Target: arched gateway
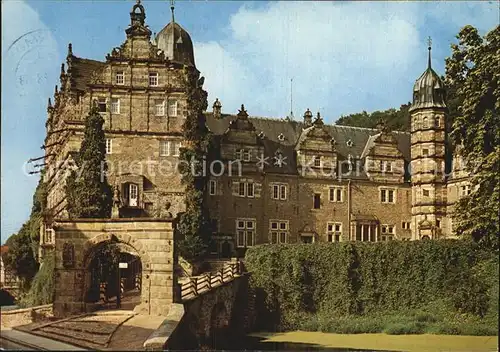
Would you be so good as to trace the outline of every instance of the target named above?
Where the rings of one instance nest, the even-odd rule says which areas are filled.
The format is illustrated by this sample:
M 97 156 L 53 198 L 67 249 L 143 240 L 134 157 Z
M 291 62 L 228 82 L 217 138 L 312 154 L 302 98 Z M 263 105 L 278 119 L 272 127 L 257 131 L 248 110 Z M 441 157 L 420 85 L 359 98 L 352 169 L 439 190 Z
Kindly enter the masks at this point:
M 159 315 L 167 315 L 170 304 L 174 302 L 177 283 L 173 268 L 175 264 L 172 223 L 171 219 L 126 218 L 128 219 L 95 219 L 57 220 L 54 226 L 56 258 L 54 314 L 59 317 L 96 310 L 102 307 L 115 309 L 120 306 L 124 309 L 133 309 L 140 314 Z M 117 257 L 111 261 L 107 258 L 112 251 Z M 122 299 L 125 305 L 121 305 Z

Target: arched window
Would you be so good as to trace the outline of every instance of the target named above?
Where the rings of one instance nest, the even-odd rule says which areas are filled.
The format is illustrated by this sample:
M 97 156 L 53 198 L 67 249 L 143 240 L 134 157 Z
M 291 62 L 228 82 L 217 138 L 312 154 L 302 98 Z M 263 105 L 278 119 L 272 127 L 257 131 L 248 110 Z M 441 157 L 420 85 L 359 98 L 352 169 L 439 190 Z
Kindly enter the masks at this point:
M 429 118 L 425 117 L 423 119 L 423 127 L 421 128 L 425 129 L 429 127 L 428 119 Z

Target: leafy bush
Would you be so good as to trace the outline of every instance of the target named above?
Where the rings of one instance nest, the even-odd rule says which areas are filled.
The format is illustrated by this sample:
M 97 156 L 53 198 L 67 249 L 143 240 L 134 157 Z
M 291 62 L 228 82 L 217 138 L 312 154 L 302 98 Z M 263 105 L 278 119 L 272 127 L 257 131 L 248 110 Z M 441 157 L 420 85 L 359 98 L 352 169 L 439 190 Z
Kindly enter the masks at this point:
M 325 243 L 297 245 L 264 245 L 248 249 L 245 259 L 245 265 L 252 273 L 251 282 L 257 293 L 256 307 L 258 316 L 257 325 L 262 329 L 278 331 L 299 329 L 357 333 L 362 332 L 415 333 L 426 331 L 441 331 L 438 324 L 457 325 L 456 332 L 461 333 L 466 325 L 474 323 L 478 326 L 476 332 L 492 331 L 498 327 L 498 259 L 492 259 L 492 254 L 481 250 L 469 241 L 446 240 L 442 241 L 387 242 L 375 243 Z
M 54 278 L 55 266 L 55 257 L 54 253 L 45 255 L 43 262 L 33 280 L 29 292 L 20 299 L 20 306 L 24 307 L 28 307 L 40 305 L 49 304 L 53 302 L 55 287 Z

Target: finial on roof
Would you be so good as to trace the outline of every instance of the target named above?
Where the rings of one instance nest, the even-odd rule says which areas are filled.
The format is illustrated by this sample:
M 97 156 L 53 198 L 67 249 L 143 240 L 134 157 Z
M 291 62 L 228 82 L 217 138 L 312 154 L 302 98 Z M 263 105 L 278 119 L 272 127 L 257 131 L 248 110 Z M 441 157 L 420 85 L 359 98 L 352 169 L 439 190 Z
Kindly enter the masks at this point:
M 175 0 L 172 0 L 170 1 L 171 5 L 172 21 L 173 22 L 175 22 L 174 9 L 175 11 Z
M 63 62 L 61 65 L 61 75 L 65 74 L 65 65 Z
M 70 42 L 68 45 L 68 56 L 72 56 L 73 54 L 72 49 L 72 45 Z
M 244 103 L 243 105 L 242 103 L 241 108 L 238 113 L 238 117 L 240 117 L 244 118 L 248 117 L 248 114 L 246 110 L 245 111 Z
M 313 115 L 309 108 L 307 108 L 307 109 L 303 116 L 304 122 L 305 127 L 309 127 L 312 123 L 312 119 Z
M 137 26 L 144 26 L 145 21 L 145 17 L 146 17 L 144 8 L 142 5 L 140 0 L 137 0 L 135 5 L 134 5 L 130 14 L 132 27 Z
M 48 99 L 48 109 L 51 109 L 52 108 L 52 104 L 50 96 Z
M 221 116 L 221 111 L 222 105 L 218 98 L 217 97 L 213 105 L 213 114 L 215 118 L 220 118 Z
M 317 111 L 317 116 L 313 123 L 315 125 L 316 125 L 320 126 L 324 124 L 319 111 L 318 113 Z
M 55 94 L 58 94 L 58 85 L 55 85 Z
M 427 40 L 428 46 L 428 68 L 431 69 L 431 54 L 432 44 L 432 40 L 430 36 L 429 36 Z

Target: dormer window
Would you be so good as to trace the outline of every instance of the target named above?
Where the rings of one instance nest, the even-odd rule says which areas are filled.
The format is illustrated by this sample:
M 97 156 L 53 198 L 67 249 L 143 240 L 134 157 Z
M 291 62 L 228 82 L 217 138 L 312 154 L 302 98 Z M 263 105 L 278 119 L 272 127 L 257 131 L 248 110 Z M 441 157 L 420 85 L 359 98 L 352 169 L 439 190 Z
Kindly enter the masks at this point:
M 236 156 L 238 160 L 245 161 L 247 162 L 251 160 L 251 154 L 250 150 L 243 149 L 239 149 L 236 153 Z
M 157 87 L 158 85 L 158 73 L 154 72 L 150 72 L 152 73 L 149 73 L 149 86 L 153 87 Z
M 352 147 L 353 145 L 353 143 L 351 139 L 349 139 L 346 143 L 348 147 Z
M 313 161 L 314 159 L 314 166 L 317 167 L 321 167 L 321 156 L 314 156 L 313 159 L 314 157 Z
M 123 71 L 119 71 L 117 72 L 116 73 L 115 80 L 117 85 L 124 85 L 124 73 Z
M 285 138 L 283 134 L 279 134 L 278 136 L 278 140 L 280 141 L 284 141 Z

